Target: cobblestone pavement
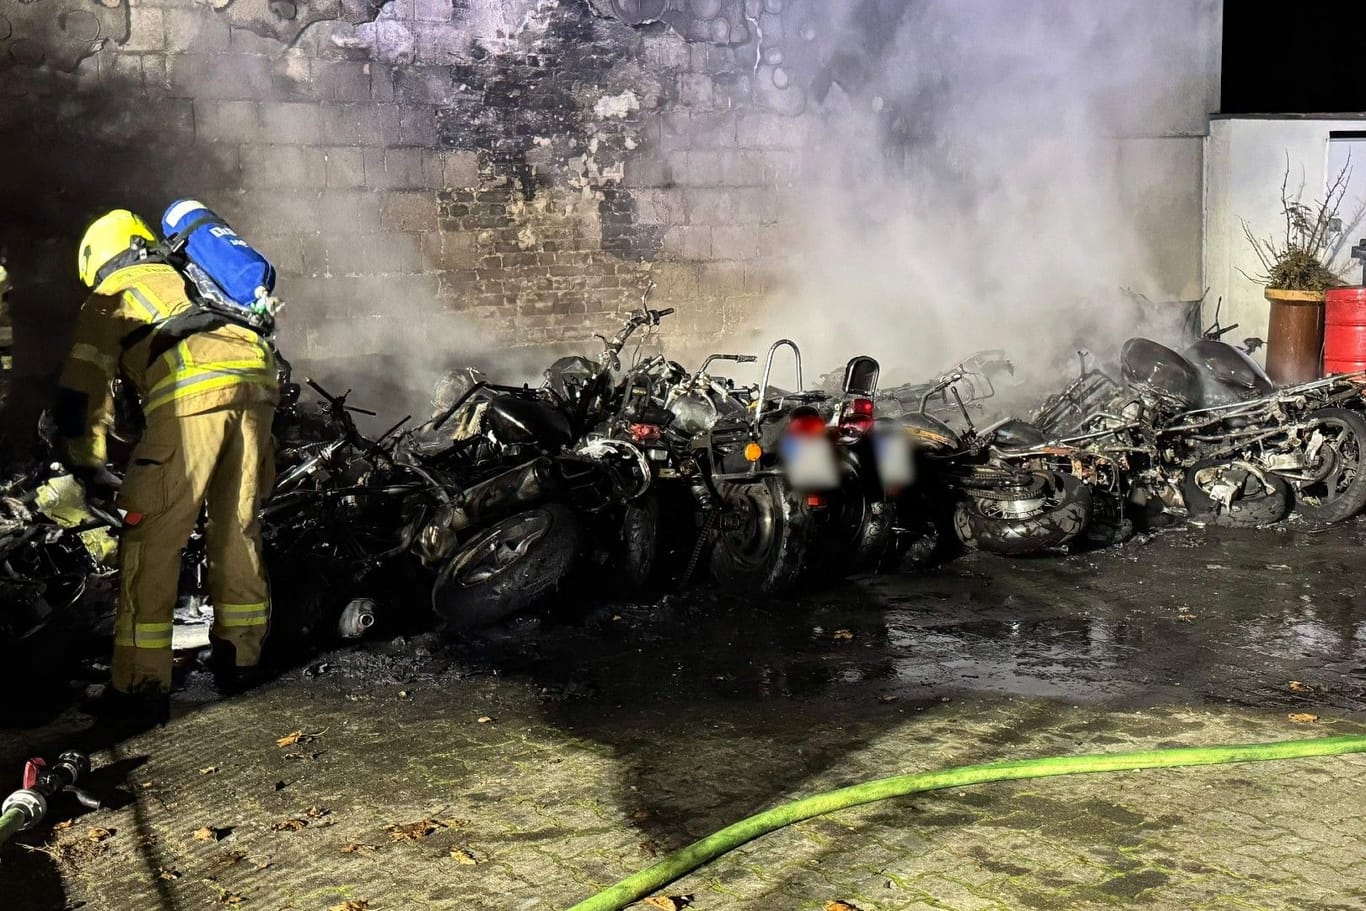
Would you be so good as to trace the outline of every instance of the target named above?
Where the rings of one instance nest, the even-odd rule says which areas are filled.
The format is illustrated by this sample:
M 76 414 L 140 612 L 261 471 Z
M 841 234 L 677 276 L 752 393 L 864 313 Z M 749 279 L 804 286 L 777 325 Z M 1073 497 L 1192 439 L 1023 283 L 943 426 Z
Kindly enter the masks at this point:
M 987 760 L 1207 744 L 1229 744 L 1366 732 L 1366 666 L 1358 570 L 1366 524 L 1321 533 L 1181 530 L 1105 553 L 1025 562 L 972 557 L 925 576 L 870 580 L 799 604 L 747 606 L 706 599 L 598 607 L 572 621 L 534 625 L 476 643 L 392 642 L 339 653 L 241 699 L 213 702 L 191 685 L 171 725 L 98 756 L 131 802 L 82 816 L 62 830 L 32 833 L 0 863 L 0 906 L 9 909 L 330 909 L 350 901 L 371 909 L 562 909 L 694 838 L 776 802 L 871 778 Z M 929 793 L 814 819 L 755 841 L 664 890 L 699 909 L 818 909 L 837 899 L 863 911 L 914 909 L 1366 909 L 1366 755 L 1335 758 L 1043 779 Z M 59 742 L 60 724 L 39 730 L 0 732 L 0 756 Z M 387 827 L 427 821 L 423 838 L 400 838 Z

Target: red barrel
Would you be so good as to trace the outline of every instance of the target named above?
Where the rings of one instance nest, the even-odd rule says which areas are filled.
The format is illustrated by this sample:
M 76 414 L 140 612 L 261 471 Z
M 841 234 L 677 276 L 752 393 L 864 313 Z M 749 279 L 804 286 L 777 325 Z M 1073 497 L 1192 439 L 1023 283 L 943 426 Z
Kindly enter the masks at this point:
M 1325 293 L 1324 337 L 1323 362 L 1324 375 L 1356 372 L 1366 370 L 1366 287 L 1355 286 L 1329 289 Z

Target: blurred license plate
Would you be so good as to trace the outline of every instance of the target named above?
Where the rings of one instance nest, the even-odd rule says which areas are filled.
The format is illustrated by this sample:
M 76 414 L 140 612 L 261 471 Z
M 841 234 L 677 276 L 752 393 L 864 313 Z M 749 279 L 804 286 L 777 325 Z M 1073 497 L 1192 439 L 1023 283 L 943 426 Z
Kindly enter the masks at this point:
M 805 490 L 827 490 L 837 488 L 840 482 L 839 471 L 833 447 L 826 437 L 811 437 L 787 436 L 782 441 L 780 449 L 784 474 L 794 488 Z
M 913 479 L 913 473 L 910 440 L 899 429 L 877 434 L 873 441 L 879 479 L 884 489 L 898 489 L 908 487 Z

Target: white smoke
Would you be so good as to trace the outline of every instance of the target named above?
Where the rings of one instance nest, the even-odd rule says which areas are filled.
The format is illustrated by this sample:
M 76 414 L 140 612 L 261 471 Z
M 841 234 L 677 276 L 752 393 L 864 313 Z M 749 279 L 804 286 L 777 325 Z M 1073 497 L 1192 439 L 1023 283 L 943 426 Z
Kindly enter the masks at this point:
M 1173 299 L 1199 279 L 1161 264 L 1161 207 L 1148 201 L 1177 195 L 1196 214 L 1180 226 L 1198 243 L 1199 169 L 1182 177 L 1190 184 L 1176 189 L 1163 142 L 1126 142 L 1125 138 L 1197 134 L 1217 80 L 1218 3 L 1190 0 L 1085 3 L 1068 0 L 936 0 L 907 8 L 891 51 L 866 67 L 871 78 L 845 91 L 838 83 L 825 101 L 820 129 L 804 151 L 800 191 L 785 221 L 794 228 L 791 270 L 746 345 L 788 334 L 802 342 L 809 377 L 862 352 L 880 358 L 885 380 L 925 379 L 977 349 L 1002 347 L 1018 365 L 1046 374 L 1039 382 L 1061 385 L 1056 369 L 1074 364 L 1077 344 L 1108 355 L 1130 334 L 1170 336 L 1185 314 L 1180 306 L 1158 307 L 1156 319 L 1133 309 L 1127 287 L 1158 301 Z

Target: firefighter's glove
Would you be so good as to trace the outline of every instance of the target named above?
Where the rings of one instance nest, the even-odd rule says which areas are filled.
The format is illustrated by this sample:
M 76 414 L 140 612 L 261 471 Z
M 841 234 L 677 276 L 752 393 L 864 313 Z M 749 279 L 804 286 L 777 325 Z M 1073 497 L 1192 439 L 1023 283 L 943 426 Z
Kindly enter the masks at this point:
M 101 464 L 97 467 L 91 466 L 76 466 L 72 468 L 72 474 L 81 484 L 85 491 L 87 501 L 98 504 L 112 503 L 115 494 L 121 484 L 121 479 Z

